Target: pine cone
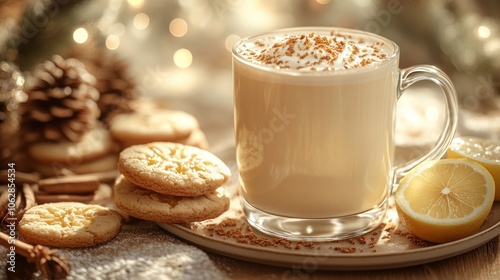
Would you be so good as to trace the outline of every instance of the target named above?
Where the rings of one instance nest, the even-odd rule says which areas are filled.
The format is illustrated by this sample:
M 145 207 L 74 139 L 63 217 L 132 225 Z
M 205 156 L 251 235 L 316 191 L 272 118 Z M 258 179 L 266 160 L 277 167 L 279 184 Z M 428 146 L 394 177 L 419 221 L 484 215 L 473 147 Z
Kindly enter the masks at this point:
M 21 128 L 27 142 L 48 140 L 53 141 L 67 140 L 72 141 L 78 141 L 84 133 L 94 126 L 99 117 L 100 113 L 96 102 L 99 98 L 99 92 L 94 88 L 95 78 L 85 70 L 85 66 L 76 59 L 64 59 L 56 54 L 52 59 L 38 65 L 30 84 L 26 88 L 28 99 L 24 104 Z
M 96 87 L 100 94 L 100 98 L 98 104 L 101 114 L 100 120 L 107 122 L 115 115 L 121 113 L 127 113 L 135 110 L 135 102 L 138 98 L 138 94 L 137 85 L 135 79 L 128 73 L 129 69 L 129 65 L 123 60 L 119 58 L 108 50 L 97 46 L 92 43 L 74 49 L 68 56 L 75 58 L 81 61 L 85 64 L 88 71 L 95 76 L 97 80 Z

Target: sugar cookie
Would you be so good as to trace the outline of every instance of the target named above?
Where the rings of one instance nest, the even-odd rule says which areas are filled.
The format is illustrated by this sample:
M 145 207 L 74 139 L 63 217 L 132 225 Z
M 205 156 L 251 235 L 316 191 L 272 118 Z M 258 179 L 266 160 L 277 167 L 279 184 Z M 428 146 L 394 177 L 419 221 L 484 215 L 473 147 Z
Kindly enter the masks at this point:
M 147 112 L 143 111 L 139 111 L 125 114 L 125 113 L 116 115 L 109 123 L 110 131 L 114 138 L 121 142 L 131 144 L 140 144 L 158 141 L 174 141 L 187 138 L 193 130 L 198 129 L 199 125 L 195 117 L 185 112 L 177 110 L 153 110 Z
M 98 158 L 106 154 L 110 151 L 112 144 L 111 137 L 108 131 L 104 127 L 98 126 L 84 134 L 81 140 L 77 142 L 64 141 L 62 142 L 41 142 L 35 143 L 29 146 L 28 152 L 31 158 L 39 162 L 46 163 L 51 163 L 55 162 L 63 164 L 71 164 L 88 161 Z
M 123 150 L 119 155 L 118 166 L 119 171 L 131 182 L 144 188 L 160 193 L 178 196 L 194 196 L 211 193 L 216 189 L 222 185 L 229 179 L 231 174 L 229 169 L 224 162 L 209 152 L 192 146 L 184 145 L 179 143 L 163 142 L 154 142 L 149 144 L 131 146 Z
M 31 243 L 57 247 L 85 247 L 97 245 L 108 241 L 117 235 L 120 230 L 121 224 L 121 217 L 117 212 L 102 206 L 96 205 L 91 205 L 75 202 L 61 202 L 57 203 L 49 203 L 35 206 L 26 211 L 20 221 L 18 226 L 20 235 L 26 240 Z
M 199 221 L 217 217 L 229 208 L 229 198 L 222 193 L 214 192 L 209 194 L 192 197 L 180 197 L 157 193 L 140 187 L 128 181 L 125 177 L 121 176 L 117 181 L 114 188 L 114 199 L 116 207 L 126 214 L 137 218 L 156 222 L 175 223 L 183 223 Z
M 168 142 L 182 143 L 180 144 L 188 145 L 196 147 L 203 149 L 208 149 L 208 142 L 207 138 L 205 134 L 200 128 L 193 130 L 189 136 L 185 138 L 177 139 Z M 124 141 L 119 143 L 123 144 L 122 145 L 122 148 L 126 148 L 134 145 L 145 144 L 155 141 L 136 142 L 130 141 Z

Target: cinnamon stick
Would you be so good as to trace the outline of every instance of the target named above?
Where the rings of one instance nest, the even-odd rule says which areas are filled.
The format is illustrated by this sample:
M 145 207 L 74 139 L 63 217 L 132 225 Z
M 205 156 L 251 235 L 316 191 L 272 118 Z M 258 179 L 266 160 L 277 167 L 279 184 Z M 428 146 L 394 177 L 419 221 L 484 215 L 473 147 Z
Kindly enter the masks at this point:
M 7 262 L 7 273 L 22 273 L 28 271 L 39 271 L 42 275 L 48 279 L 64 279 L 70 274 L 70 262 L 65 258 L 57 255 L 57 250 L 48 248 L 41 245 L 33 246 L 12 237 L 0 231 L 0 244 L 9 250 L 7 254 L 9 257 L 11 252 L 15 252 L 12 263 Z M 21 263 L 25 262 L 30 267 L 16 267 L 17 262 Z M 14 267 L 14 270 L 8 269 Z
M 107 182 L 114 181 L 119 175 L 117 171 L 113 170 L 113 171 L 102 172 L 77 175 L 71 175 L 41 179 L 38 182 L 38 187 L 40 191 L 52 193 L 79 194 L 82 193 L 88 193 L 96 191 L 102 182 Z
M 36 205 L 36 201 L 32 187 L 25 182 L 21 188 L 16 188 L 14 193 L 9 192 L 8 190 L 4 190 L 0 196 L 0 212 L 1 226 L 5 228 L 10 223 L 9 219 L 14 218 L 17 222 L 17 220 L 21 219 L 23 213 L 27 210 Z
M 68 176 L 49 178 L 45 179 L 41 179 L 38 184 L 38 190 L 49 193 L 59 193 L 72 194 L 89 193 L 93 192 L 98 189 L 100 183 L 95 176 L 79 175 L 68 175 Z

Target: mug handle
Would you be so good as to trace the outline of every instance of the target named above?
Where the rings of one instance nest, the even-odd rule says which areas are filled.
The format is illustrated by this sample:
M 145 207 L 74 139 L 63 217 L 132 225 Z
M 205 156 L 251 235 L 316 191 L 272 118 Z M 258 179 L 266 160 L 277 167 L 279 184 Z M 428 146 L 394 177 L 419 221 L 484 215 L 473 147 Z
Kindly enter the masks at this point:
M 416 82 L 427 80 L 435 83 L 440 87 L 445 98 L 446 111 L 443 129 L 437 141 L 429 151 L 421 156 L 401 165 L 396 167 L 395 172 L 396 178 L 404 176 L 413 168 L 423 162 L 429 160 L 433 160 L 441 158 L 446 152 L 454 137 L 457 128 L 458 114 L 458 105 L 456 91 L 449 77 L 441 70 L 435 66 L 427 65 L 417 65 L 400 70 L 399 83 L 397 96 L 398 100 L 405 90 Z

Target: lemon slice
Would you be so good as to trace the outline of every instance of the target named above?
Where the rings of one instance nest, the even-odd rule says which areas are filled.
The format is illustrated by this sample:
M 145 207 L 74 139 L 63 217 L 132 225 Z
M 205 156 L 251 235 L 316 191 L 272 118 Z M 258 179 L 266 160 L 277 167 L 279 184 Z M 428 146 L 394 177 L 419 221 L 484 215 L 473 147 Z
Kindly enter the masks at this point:
M 452 142 L 447 152 L 447 158 L 467 158 L 476 162 L 482 165 L 490 172 L 496 184 L 496 191 L 495 200 L 500 201 L 500 141 L 489 140 L 476 137 L 456 137 Z
M 443 243 L 463 238 L 472 234 L 479 228 L 486 218 L 490 211 L 494 201 L 495 187 L 493 179 L 489 172 L 482 165 L 467 159 L 445 159 L 426 162 L 417 166 L 401 180 L 399 186 L 394 195 L 397 209 L 401 222 L 405 225 L 417 236 L 425 240 L 437 243 Z

